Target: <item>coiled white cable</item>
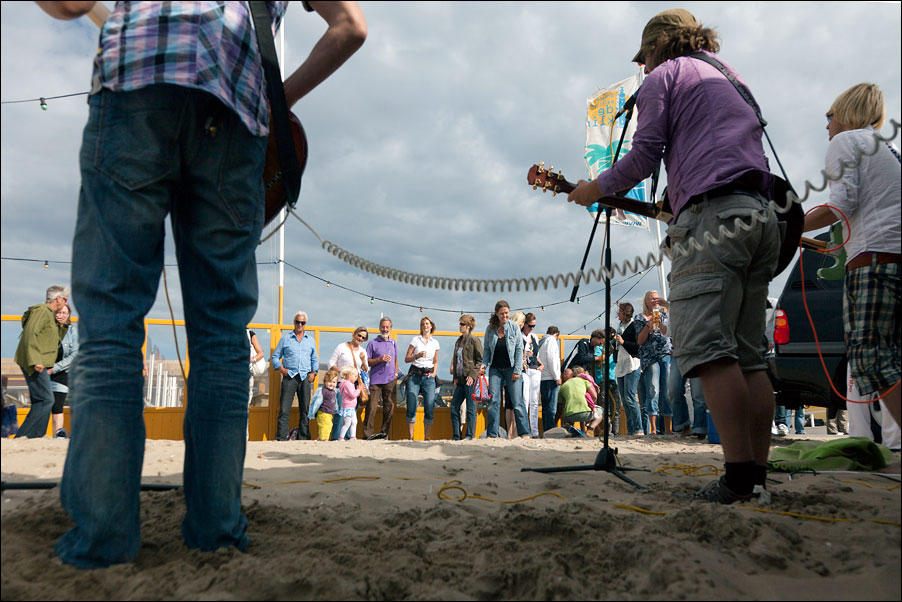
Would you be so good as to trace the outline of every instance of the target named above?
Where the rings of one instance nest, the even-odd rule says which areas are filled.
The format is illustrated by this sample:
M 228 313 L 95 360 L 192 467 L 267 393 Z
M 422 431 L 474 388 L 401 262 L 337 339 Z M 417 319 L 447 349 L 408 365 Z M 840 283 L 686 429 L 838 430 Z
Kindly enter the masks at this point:
M 419 287 L 445 290 L 487 292 L 518 292 L 551 288 L 570 287 L 578 283 L 588 283 L 614 277 L 615 275 L 628 276 L 660 264 L 668 253 L 662 249 L 648 253 L 644 259 L 640 256 L 613 265 L 609 272 L 602 264 L 597 268 L 544 276 L 488 279 L 456 278 L 442 276 L 419 274 L 381 265 L 348 251 L 332 241 L 325 240 L 302 218 L 291 208 L 287 210 L 316 237 L 325 251 L 357 269 L 391 280 Z M 771 200 L 767 207 L 752 215 L 748 222 L 738 216 L 734 221 L 734 230 L 721 225 L 717 237 L 706 231 L 701 242 L 691 236 L 685 243 L 674 245 L 670 253 L 680 255 L 703 250 L 709 245 L 719 245 L 727 238 L 734 238 L 741 230 L 750 231 L 757 222 L 766 222 L 769 218 L 771 211 L 788 212 L 792 203 L 802 203 L 806 201 L 811 191 L 820 192 L 826 189 L 830 181 L 838 181 L 847 169 L 858 168 L 864 156 L 871 156 L 879 150 L 881 144 L 895 139 L 902 124 L 892 119 L 893 133 L 886 139 L 877 132 L 873 133 L 874 145 L 871 150 L 857 151 L 857 159 L 853 162 L 841 162 L 839 174 L 833 175 L 822 169 L 823 184 L 818 186 L 807 180 L 801 199 L 790 191 L 784 204 Z M 267 237 L 284 225 L 285 219 Z

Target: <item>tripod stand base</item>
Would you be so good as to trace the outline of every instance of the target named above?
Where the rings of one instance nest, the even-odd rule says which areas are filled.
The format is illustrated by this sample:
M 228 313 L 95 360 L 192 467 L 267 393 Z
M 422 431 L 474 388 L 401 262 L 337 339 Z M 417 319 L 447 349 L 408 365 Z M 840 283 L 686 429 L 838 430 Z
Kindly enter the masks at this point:
M 636 482 L 628 477 L 623 473 L 627 471 L 635 471 L 652 472 L 646 469 L 616 466 L 616 456 L 617 450 L 604 447 L 598 454 L 593 465 L 566 466 L 541 468 L 522 468 L 520 472 L 525 472 L 530 471 L 544 473 L 587 471 L 591 470 L 608 472 L 616 476 L 622 480 L 640 489 L 646 489 L 648 488 Z

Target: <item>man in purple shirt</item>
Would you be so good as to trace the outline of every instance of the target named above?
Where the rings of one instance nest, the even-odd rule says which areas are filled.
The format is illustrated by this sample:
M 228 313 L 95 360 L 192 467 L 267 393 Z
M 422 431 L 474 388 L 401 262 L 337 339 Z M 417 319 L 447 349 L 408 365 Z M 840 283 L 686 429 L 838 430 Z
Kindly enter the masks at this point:
M 723 503 L 767 497 L 764 487 L 774 401 L 764 362 L 764 317 L 768 284 L 775 272 L 780 242 L 776 217 L 768 205 L 767 191 L 770 178 L 761 140 L 763 131 L 755 112 L 729 80 L 716 67 L 690 55 L 701 54 L 711 58 L 719 49 L 716 32 L 702 26 L 684 9 L 672 9 L 654 16 L 644 28 L 640 49 L 633 61 L 643 64 L 648 75 L 637 96 L 638 126 L 630 152 L 593 182 L 581 181 L 568 200 L 588 206 L 603 196 L 627 190 L 650 175 L 663 157 L 668 174 L 668 194 L 674 216 L 667 233 L 673 249 L 671 295 L 674 354 L 685 377 L 700 376 L 708 405 L 722 441 L 727 475 L 698 491 L 697 498 Z M 736 234 L 699 251 L 687 244 L 690 238 L 702 242 L 707 233 L 718 238 L 721 226 Z M 741 83 L 737 73 L 727 66 L 727 70 Z
M 363 432 L 365 439 L 388 438 L 394 408 L 397 385 L 396 378 L 399 371 L 397 342 L 390 337 L 393 324 L 389 317 L 382 317 L 379 325 L 380 335 L 369 342 L 366 350 L 370 372 L 370 396 L 365 407 Z M 375 412 L 381 401 L 383 412 L 382 425 L 379 433 L 374 433 Z

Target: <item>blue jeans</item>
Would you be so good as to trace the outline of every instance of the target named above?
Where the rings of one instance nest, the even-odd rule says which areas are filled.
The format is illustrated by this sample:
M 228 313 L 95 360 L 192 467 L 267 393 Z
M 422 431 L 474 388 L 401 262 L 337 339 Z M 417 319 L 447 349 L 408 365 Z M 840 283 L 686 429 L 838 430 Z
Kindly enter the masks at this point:
M 649 434 L 649 416 L 658 416 L 658 389 L 660 374 L 660 370 L 658 362 L 654 362 L 642 371 L 638 391 L 639 401 L 641 409 L 643 429 L 645 434 Z
M 657 361 L 659 369 L 658 393 L 658 408 L 660 416 L 672 416 L 672 410 L 669 399 L 668 384 L 672 355 L 665 355 Z M 663 427 L 659 421 L 658 425 L 659 433 L 663 433 Z
M 466 439 L 473 439 L 475 435 L 477 416 L 477 402 L 473 400 L 473 386 L 466 386 L 466 378 L 457 378 L 457 384 L 454 389 L 450 405 L 452 432 L 452 440 L 461 440 L 460 417 L 460 407 L 462 403 L 466 402 L 467 426 Z
M 433 424 L 434 418 L 435 378 L 431 376 L 428 377 L 421 374 L 411 373 L 409 377 L 407 385 L 406 408 L 406 422 L 411 424 L 416 422 L 416 413 L 418 405 L 418 395 L 422 391 L 423 397 L 424 419 L 424 424 Z
M 620 392 L 626 415 L 628 434 L 634 434 L 643 430 L 639 404 L 637 398 L 637 390 L 640 378 L 640 370 L 637 369 L 632 372 L 621 377 L 616 378 L 618 388 Z
M 795 434 L 805 434 L 805 413 L 804 408 L 800 406 L 799 408 L 794 411 L 794 424 Z M 784 424 L 788 427 L 792 427 L 793 425 L 791 421 L 793 412 L 793 410 L 785 409 Z
M 514 368 L 503 369 L 489 368 L 489 384 L 491 395 L 491 400 L 488 406 L 486 436 L 492 438 L 499 437 L 501 388 L 504 388 L 513 408 L 518 436 L 524 436 L 530 433 L 527 420 L 527 414 L 522 398 L 522 385 L 519 379 L 515 382 L 513 378 Z
M 673 414 L 672 422 L 674 432 L 680 432 L 690 426 L 690 419 L 688 403 L 685 394 L 685 386 L 688 379 L 693 407 L 692 434 L 707 434 L 707 408 L 703 393 L 701 379 L 698 377 L 687 379 L 682 377 L 676 358 L 673 358 L 670 365 L 670 371 L 668 381 L 668 392 Z
M 76 525 L 58 541 L 55 551 L 63 561 L 81 568 L 96 568 L 133 560 L 140 547 L 139 495 L 145 438 L 142 361 L 143 319 L 156 299 L 164 257 L 164 221 L 171 216 L 191 360 L 184 428 L 184 492 L 187 510 L 181 530 L 187 547 L 210 551 L 222 546 L 248 547 L 247 520 L 240 508 L 247 418 L 247 324 L 254 315 L 258 296 L 255 253 L 263 223 L 263 167 L 266 139 L 251 135 L 236 115 L 208 93 L 169 85 L 154 85 L 132 92 L 103 91 L 90 97 L 90 111 L 80 155 L 82 181 L 73 246 L 72 291 L 79 304 L 81 346 L 71 389 L 72 430 L 61 488 L 61 502 Z
M 28 414 L 16 434 L 16 438 L 39 438 L 47 435 L 48 423 L 54 401 L 50 377 L 45 370 L 40 372 L 34 371 L 31 376 L 25 375 L 26 383 L 28 387 L 31 406 Z
M 542 380 L 540 383 L 540 394 L 542 409 L 542 416 L 543 432 L 547 431 L 554 427 L 558 401 L 558 394 L 560 387 L 555 380 Z

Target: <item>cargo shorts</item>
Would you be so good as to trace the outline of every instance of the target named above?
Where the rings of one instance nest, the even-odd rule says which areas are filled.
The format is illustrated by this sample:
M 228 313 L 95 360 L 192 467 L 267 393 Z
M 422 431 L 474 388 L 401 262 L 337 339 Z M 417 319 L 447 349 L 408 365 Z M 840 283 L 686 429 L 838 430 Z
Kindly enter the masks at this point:
M 729 359 L 737 361 L 743 372 L 766 370 L 765 310 L 769 283 L 776 271 L 781 239 L 777 218 L 762 195 L 734 193 L 717 197 L 707 197 L 683 209 L 667 231 L 672 257 L 670 280 L 671 323 L 675 357 L 685 378 L 697 376 L 697 368 L 714 360 Z M 709 242 L 700 250 L 690 243 L 691 238 L 701 243 L 712 237 L 720 242 Z M 722 229 L 734 235 L 723 237 Z

